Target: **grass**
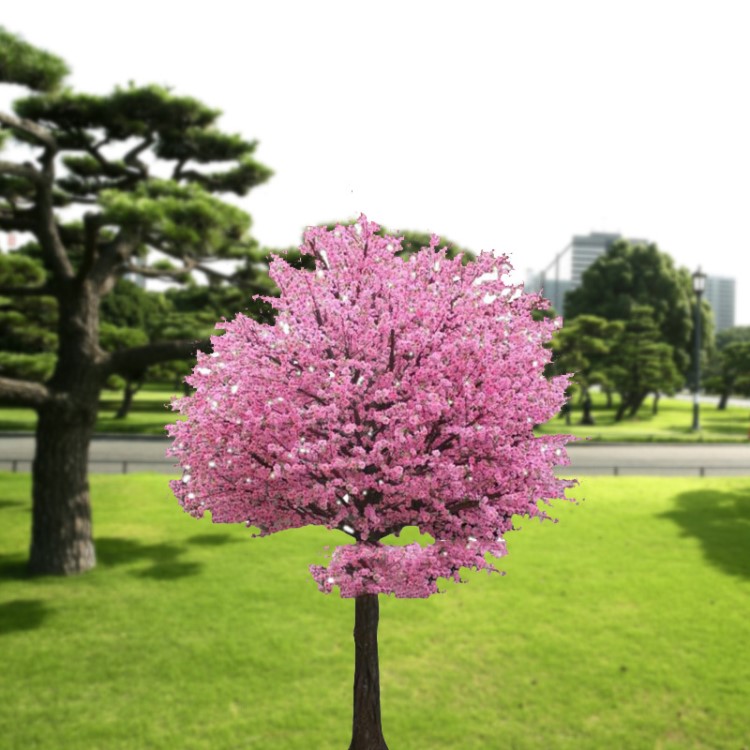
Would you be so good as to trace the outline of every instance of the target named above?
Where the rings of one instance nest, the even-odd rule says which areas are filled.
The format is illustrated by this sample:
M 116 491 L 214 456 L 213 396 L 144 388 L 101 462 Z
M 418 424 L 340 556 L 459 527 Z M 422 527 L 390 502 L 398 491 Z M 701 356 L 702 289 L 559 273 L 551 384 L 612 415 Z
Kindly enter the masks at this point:
M 447 594 L 424 600 L 382 599 L 380 635 L 383 726 L 391 750 L 602 750 L 740 750 L 749 746 L 750 663 L 746 657 L 750 634 L 750 477 L 731 479 L 589 478 L 577 490 L 581 505 L 558 502 L 553 511 L 560 524 L 522 522 L 523 530 L 509 535 L 510 555 L 502 561 L 507 577 L 468 574 L 468 585 L 446 584 Z M 198 522 L 180 511 L 161 476 L 92 476 L 99 567 L 81 577 L 27 579 L 23 568 L 29 533 L 28 476 L 0 474 L 0 654 L 0 730 L 3 748 L 74 750 L 235 750 L 340 750 L 348 746 L 351 715 L 353 602 L 318 593 L 306 567 L 323 559 L 323 545 L 343 542 L 342 535 L 311 527 L 253 540 L 245 528 Z
M 747 408 L 729 405 L 725 410 L 719 411 L 714 404 L 701 404 L 700 415 L 700 432 L 692 431 L 693 405 L 690 401 L 662 398 L 656 415 L 652 414 L 652 402 L 649 398 L 635 417 L 622 420 L 619 424 L 614 422 L 615 410 L 605 408 L 603 394 L 594 394 L 595 409 L 593 413 L 596 425 L 580 425 L 581 413 L 576 407 L 571 416 L 571 425 L 567 426 L 562 418 L 558 417 L 539 428 L 539 433 L 556 433 L 565 432 L 597 442 L 747 442 L 750 428 L 750 412 Z
M 552 433 L 567 432 L 599 442 L 747 442 L 750 426 L 750 412 L 745 408 L 729 406 L 725 411 L 718 411 L 714 405 L 703 404 L 701 410 L 701 431 L 692 432 L 692 402 L 673 399 L 660 399 L 658 415 L 651 414 L 651 400 L 647 401 L 635 418 L 614 423 L 614 410 L 604 409 L 604 396 L 595 393 L 595 426 L 580 426 L 580 412 L 577 408 L 572 415 L 572 424 L 568 427 L 561 418 L 554 419 L 539 428 L 539 433 Z M 113 416 L 121 400 L 117 392 L 105 391 L 100 403 L 100 409 L 96 430 L 101 433 L 164 435 L 164 425 L 178 418 L 168 406 L 175 392 L 158 386 L 147 386 L 136 395 L 130 415 L 125 420 L 117 420 Z M 36 413 L 30 409 L 7 407 L 0 409 L 0 431 L 32 431 L 36 424 Z
M 96 431 L 102 433 L 160 435 L 165 435 L 164 425 L 178 418 L 169 407 L 172 396 L 178 394 L 170 390 L 144 387 L 136 396 L 130 413 L 126 419 L 113 418 L 121 402 L 121 393 L 103 390 L 96 427 Z M 33 431 L 36 426 L 37 416 L 33 409 L 13 407 L 1 407 L 0 412 L 0 431 Z

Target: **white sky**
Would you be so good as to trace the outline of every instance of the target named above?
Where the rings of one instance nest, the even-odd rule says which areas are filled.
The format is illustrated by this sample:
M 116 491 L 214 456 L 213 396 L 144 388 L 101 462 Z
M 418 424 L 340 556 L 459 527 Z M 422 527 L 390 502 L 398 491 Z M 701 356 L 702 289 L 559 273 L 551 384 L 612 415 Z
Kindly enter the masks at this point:
M 79 90 L 103 93 L 129 81 L 165 84 L 223 110 L 221 128 L 260 141 L 256 156 L 276 174 L 241 203 L 253 215 L 255 236 L 267 246 L 298 245 L 304 226 L 364 214 L 389 228 L 434 231 L 474 250 L 489 249 L 509 253 L 521 279 L 528 268 L 545 266 L 574 234 L 610 230 L 655 241 L 682 265 L 737 278 L 737 324 L 750 325 L 750 261 L 747 219 L 750 195 L 749 3 L 721 1 L 501 2 L 271 0 L 267 2 L 135 0 L 117 4 L 78 0 L 4 2 L 0 24 L 64 58 L 72 68 L 71 85 Z

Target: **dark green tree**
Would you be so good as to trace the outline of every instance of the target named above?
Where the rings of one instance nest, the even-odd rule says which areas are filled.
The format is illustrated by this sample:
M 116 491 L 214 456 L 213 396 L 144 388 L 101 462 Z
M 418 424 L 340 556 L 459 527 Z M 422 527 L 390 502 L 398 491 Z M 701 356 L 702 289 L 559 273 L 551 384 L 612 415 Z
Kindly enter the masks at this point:
M 705 389 L 711 393 L 717 393 L 720 397 L 717 407 L 720 411 L 726 409 L 730 396 L 734 394 L 745 396 L 750 395 L 750 327 L 735 327 L 721 331 L 716 335 L 716 348 L 710 360 L 706 377 L 703 382 Z
M 262 253 L 248 237 L 250 216 L 217 196 L 227 194 L 243 195 L 269 178 L 270 171 L 254 159 L 255 142 L 221 132 L 216 126 L 220 113 L 198 101 L 156 86 L 119 88 L 107 96 L 80 94 L 61 87 L 67 68 L 61 60 L 2 30 L 0 34 L 0 81 L 25 85 L 34 93 L 14 103 L 14 113 L 0 113 L 0 128 L 27 149 L 19 158 L 0 157 L 0 230 L 30 233 L 38 244 L 45 276 L 0 287 L 0 296 L 12 299 L 53 298 L 57 309 L 57 347 L 53 373 L 44 383 L 0 376 L 0 401 L 31 406 L 38 412 L 35 458 L 33 464 L 32 534 L 29 567 L 32 573 L 68 574 L 87 570 L 95 564 L 87 470 L 88 448 L 97 413 L 100 390 L 113 374 L 125 376 L 166 360 L 188 358 L 200 344 L 196 339 L 157 341 L 107 352 L 101 342 L 100 305 L 125 273 L 181 281 L 197 270 L 213 275 L 212 260 L 230 257 L 244 262 L 247 274 L 261 273 Z M 167 262 L 151 262 L 156 255 Z
M 55 300 L 46 296 L 13 298 L 0 295 L 0 377 L 21 379 L 42 383 L 51 375 L 54 367 L 57 338 L 55 331 L 57 316 Z M 43 283 L 45 274 L 42 266 L 33 259 L 17 253 L 0 254 L 0 287 L 33 287 Z
M 675 267 L 673 259 L 654 244 L 644 245 L 632 245 L 622 240 L 615 243 L 605 255 L 599 257 L 583 274 L 581 286 L 567 293 L 565 304 L 565 316 L 567 321 L 581 315 L 593 315 L 612 320 L 630 321 L 635 306 L 646 305 L 652 307 L 654 323 L 661 341 L 672 347 L 675 367 L 683 375 L 692 372 L 694 339 L 694 309 L 695 301 L 690 273 L 685 269 Z M 707 353 L 713 345 L 713 317 L 708 303 L 702 299 L 702 347 Z
M 582 409 L 581 424 L 590 425 L 595 424 L 592 410 L 591 387 L 595 385 L 611 385 L 612 379 L 610 356 L 614 342 L 619 339 L 624 329 L 624 323 L 620 321 L 611 321 L 592 315 L 582 315 L 567 322 L 563 328 L 556 331 L 552 341 L 552 348 L 554 353 L 553 366 L 556 372 L 563 373 L 572 372 L 575 389 L 570 395 L 579 397 Z
M 172 340 L 189 340 L 191 336 L 165 336 L 160 322 L 170 313 L 171 306 L 164 293 L 147 290 L 129 279 L 121 278 L 117 282 L 110 293 L 103 298 L 100 310 L 101 316 L 100 341 L 103 349 L 108 352 L 115 352 L 153 342 Z M 128 416 L 135 395 L 145 382 L 150 368 L 131 370 L 125 368 L 109 379 L 108 386 L 121 388 L 123 392 L 122 400 L 115 414 L 115 418 L 122 419 Z
M 608 368 L 611 379 L 621 399 L 614 420 L 619 421 L 625 416 L 635 416 L 649 393 L 653 393 L 657 399 L 660 393 L 673 394 L 683 382 L 674 362 L 674 353 L 672 347 L 663 341 L 654 318 L 653 308 L 645 305 L 637 305 L 632 308 L 630 318 L 624 324 L 619 335 L 614 339 Z
M 0 299 L 0 376 L 44 382 L 50 377 L 54 369 L 58 344 L 57 333 L 57 304 L 53 297 L 18 297 L 14 299 L 7 297 Z M 171 338 L 162 334 L 160 324 L 170 310 L 170 303 L 161 292 L 147 291 L 128 279 L 119 279 L 109 294 L 103 297 L 100 309 L 100 344 L 106 353 Z M 30 243 L 20 248 L 0 256 L 0 287 L 19 286 L 43 281 L 45 275 L 44 267 L 36 245 Z M 107 386 L 123 390 L 123 399 L 116 416 L 125 418 L 134 395 L 142 384 L 147 369 L 135 376 L 128 373 L 110 376 Z

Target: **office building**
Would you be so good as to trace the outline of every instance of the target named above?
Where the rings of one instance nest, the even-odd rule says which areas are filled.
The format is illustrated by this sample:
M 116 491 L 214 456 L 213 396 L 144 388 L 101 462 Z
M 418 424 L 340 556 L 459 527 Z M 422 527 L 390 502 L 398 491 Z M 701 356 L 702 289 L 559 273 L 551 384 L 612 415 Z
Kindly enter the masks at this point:
M 596 259 L 605 254 L 616 241 L 622 239 L 622 235 L 615 233 L 593 232 L 588 235 L 575 235 L 567 246 L 558 253 L 545 269 L 540 272 L 528 271 L 526 285 L 527 291 L 542 291 L 558 313 L 564 313 L 565 294 L 581 285 L 583 274 Z M 714 310 L 715 328 L 716 332 L 735 326 L 735 279 L 731 278 L 708 276 L 706 280 L 705 298 Z M 627 238 L 629 245 L 649 244 L 648 240 Z
M 595 232 L 585 236 L 574 236 L 571 245 L 571 281 L 575 288 L 581 285 L 583 272 L 599 257 L 605 254 L 614 242 L 622 237 L 621 235 Z
M 735 326 L 735 278 L 707 276 L 704 295 L 714 313 L 715 331 L 718 332 Z
M 541 273 L 537 273 L 530 271 L 525 282 L 525 288 L 529 291 L 543 291 L 543 296 L 549 300 L 553 309 L 559 314 L 562 312 L 566 293 L 574 288 L 573 282 L 569 279 L 561 279 L 554 276 L 543 277 Z

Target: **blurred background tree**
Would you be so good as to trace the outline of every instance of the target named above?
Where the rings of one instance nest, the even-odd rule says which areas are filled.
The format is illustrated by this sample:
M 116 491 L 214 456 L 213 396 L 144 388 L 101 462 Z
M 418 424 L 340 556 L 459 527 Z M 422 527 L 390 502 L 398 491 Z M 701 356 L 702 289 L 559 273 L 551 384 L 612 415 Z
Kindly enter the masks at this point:
M 720 395 L 717 407 L 720 411 L 726 409 L 729 399 L 732 394 L 743 396 L 750 396 L 750 326 L 739 326 L 720 331 L 716 337 L 716 347 L 710 360 L 704 384 L 707 392 Z
M 580 315 L 594 315 L 610 320 L 631 321 L 639 306 L 646 305 L 651 308 L 656 335 L 660 341 L 670 346 L 676 371 L 685 378 L 691 377 L 694 367 L 694 307 L 695 301 L 690 274 L 686 269 L 677 268 L 671 256 L 659 250 L 655 244 L 640 245 L 621 240 L 614 243 L 607 253 L 599 257 L 583 274 L 581 286 L 567 293 L 565 301 L 566 324 Z M 713 347 L 714 334 L 713 315 L 708 302 L 701 300 L 702 351 L 709 354 Z
M 611 356 L 614 343 L 620 340 L 625 324 L 621 321 L 610 321 L 600 317 L 591 315 L 580 315 L 555 332 L 552 342 L 554 354 L 553 366 L 555 374 L 574 373 L 570 397 L 580 399 L 582 411 L 581 424 L 595 425 L 592 409 L 591 387 L 595 385 L 612 387 L 612 371 Z
M 613 343 L 610 364 L 610 375 L 615 388 L 621 397 L 614 420 L 619 421 L 626 415 L 634 417 L 650 392 L 654 394 L 656 404 L 660 393 L 674 394 L 682 382 L 682 377 L 676 366 L 673 347 L 662 339 L 651 307 L 646 305 L 634 305 L 631 314 Z

